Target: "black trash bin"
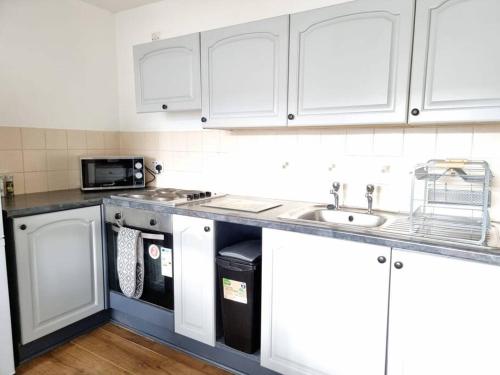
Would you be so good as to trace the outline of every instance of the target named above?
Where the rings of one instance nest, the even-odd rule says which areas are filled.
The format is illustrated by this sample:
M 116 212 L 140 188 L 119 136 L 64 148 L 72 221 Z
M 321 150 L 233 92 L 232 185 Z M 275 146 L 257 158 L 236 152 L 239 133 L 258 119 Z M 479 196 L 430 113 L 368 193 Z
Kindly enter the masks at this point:
M 260 347 L 261 271 L 261 240 L 252 240 L 238 243 L 220 250 L 216 259 L 218 271 L 218 280 L 220 292 L 220 301 L 225 344 L 238 350 L 248 353 L 255 353 Z

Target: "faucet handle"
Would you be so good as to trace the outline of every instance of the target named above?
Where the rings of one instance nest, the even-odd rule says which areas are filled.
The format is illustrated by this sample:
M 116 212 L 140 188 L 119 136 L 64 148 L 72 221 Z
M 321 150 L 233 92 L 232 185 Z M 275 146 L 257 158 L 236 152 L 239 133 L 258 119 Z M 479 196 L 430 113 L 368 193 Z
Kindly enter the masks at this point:
M 369 194 L 373 194 L 373 193 L 375 189 L 374 185 L 372 184 L 368 184 L 366 187 L 366 192 Z
M 332 192 L 338 192 L 340 188 L 340 183 L 338 182 L 333 182 L 332 187 L 333 188 Z

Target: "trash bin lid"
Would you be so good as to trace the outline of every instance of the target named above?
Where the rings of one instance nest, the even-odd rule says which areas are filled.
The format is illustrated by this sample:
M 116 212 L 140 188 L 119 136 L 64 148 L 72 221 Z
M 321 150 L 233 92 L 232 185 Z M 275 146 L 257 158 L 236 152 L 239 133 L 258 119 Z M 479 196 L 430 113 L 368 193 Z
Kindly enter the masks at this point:
M 256 263 L 260 260 L 262 253 L 262 244 L 261 240 L 251 240 L 247 241 L 241 242 L 227 247 L 220 250 L 218 254 L 223 257 L 227 257 L 251 263 Z

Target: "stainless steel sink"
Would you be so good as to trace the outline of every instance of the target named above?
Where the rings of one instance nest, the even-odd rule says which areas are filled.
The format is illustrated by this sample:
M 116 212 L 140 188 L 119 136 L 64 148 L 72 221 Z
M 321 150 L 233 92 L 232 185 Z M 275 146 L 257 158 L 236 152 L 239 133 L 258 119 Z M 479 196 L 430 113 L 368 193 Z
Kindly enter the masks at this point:
M 334 210 L 326 208 L 326 206 L 314 206 L 302 210 L 290 212 L 279 217 L 285 219 L 307 221 L 341 225 L 355 226 L 369 228 L 379 227 L 387 221 L 387 217 L 381 214 L 375 212 L 371 214 L 353 209 L 346 209 Z

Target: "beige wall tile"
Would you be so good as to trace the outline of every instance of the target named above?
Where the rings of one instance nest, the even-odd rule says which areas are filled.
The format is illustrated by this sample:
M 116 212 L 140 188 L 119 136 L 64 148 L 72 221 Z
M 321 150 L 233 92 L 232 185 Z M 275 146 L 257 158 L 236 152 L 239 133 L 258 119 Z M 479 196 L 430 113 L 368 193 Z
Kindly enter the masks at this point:
M 47 150 L 47 170 L 52 171 L 60 171 L 68 169 L 68 154 L 67 150 Z
M 80 171 L 76 170 L 71 170 L 69 171 L 68 172 L 68 189 L 75 189 L 80 188 Z
M 24 172 L 43 171 L 47 171 L 47 166 L 46 159 L 47 159 L 45 150 L 23 150 L 24 168 Z
M 8 127 L 0 127 L 0 150 L 18 150 L 22 149 L 21 132 L 20 128 Z
M 85 130 L 68 130 L 67 133 L 68 148 L 71 149 L 86 149 L 87 147 L 86 132 Z
M 130 132 L 121 132 L 120 135 L 120 148 L 128 150 L 133 149 L 134 141 L 134 134 L 136 133 Z
M 109 149 L 119 149 L 120 147 L 120 133 L 118 132 L 105 132 L 104 135 L 104 148 Z
M 25 180 L 25 192 L 29 194 L 30 193 L 44 192 L 48 191 L 47 172 L 28 172 L 24 174 Z
M 98 131 L 87 131 L 86 133 L 87 147 L 89 149 L 103 149 L 105 148 L 104 137 L 104 132 Z
M 404 134 L 403 129 L 395 128 L 389 129 L 375 129 L 374 135 L 373 150 L 374 154 L 378 156 L 401 156 L 403 151 L 403 146 Z
M 47 129 L 45 135 L 46 139 L 46 148 L 49 149 L 67 149 L 68 147 L 66 130 L 52 129 L 48 130 Z
M 154 150 L 158 150 L 159 148 L 159 144 L 160 132 L 147 132 L 149 133 L 144 133 L 144 144 L 139 147 L 143 149 Z
M 0 173 L 13 172 L 23 172 L 24 168 L 23 167 L 23 158 L 22 151 L 18 150 L 18 151 L 11 150 L 13 151 L 0 151 Z
M 48 174 L 48 190 L 50 191 L 63 190 L 68 189 L 69 184 L 68 181 L 68 172 L 66 171 L 49 171 Z
M 24 194 L 25 192 L 25 188 L 24 173 L 13 173 L 14 181 L 14 194 L 17 195 Z
M 23 149 L 46 149 L 45 131 L 44 129 L 28 128 L 21 128 L 22 138 L 22 143 Z
M 87 154 L 87 150 L 83 149 L 81 150 L 68 150 L 68 169 L 71 170 L 79 170 L 80 168 L 80 157 L 88 155 Z

